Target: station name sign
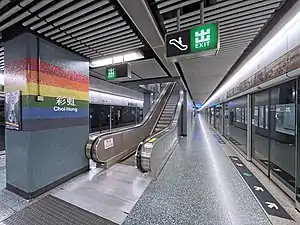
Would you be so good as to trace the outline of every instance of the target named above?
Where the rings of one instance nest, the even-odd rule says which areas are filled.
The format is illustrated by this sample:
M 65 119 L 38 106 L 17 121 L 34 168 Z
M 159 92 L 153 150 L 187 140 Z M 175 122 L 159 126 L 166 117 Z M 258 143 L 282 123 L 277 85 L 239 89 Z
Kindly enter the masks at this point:
M 106 76 L 106 80 L 113 80 L 119 78 L 131 78 L 131 73 L 130 64 L 127 63 L 125 64 L 112 65 L 107 67 L 105 72 Z
M 216 55 L 219 49 L 220 43 L 219 38 L 219 26 L 218 22 L 214 23 L 209 23 L 200 25 L 189 29 L 177 31 L 170 33 L 166 34 L 165 38 L 166 52 L 166 57 L 168 61 L 175 62 L 188 59 L 207 56 Z

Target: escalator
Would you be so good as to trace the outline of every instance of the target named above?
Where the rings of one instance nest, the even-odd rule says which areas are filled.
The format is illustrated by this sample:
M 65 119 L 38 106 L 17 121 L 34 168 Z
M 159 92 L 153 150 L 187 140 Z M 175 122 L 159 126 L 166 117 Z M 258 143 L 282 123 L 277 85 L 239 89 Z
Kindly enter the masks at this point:
M 136 163 L 137 167 L 141 172 L 145 173 L 149 173 L 154 180 L 157 177 L 170 156 L 175 148 L 180 138 L 182 122 L 181 118 L 182 114 L 182 109 L 184 97 L 184 94 L 182 90 L 178 91 L 173 91 L 172 97 L 170 97 L 159 118 L 152 133 L 141 142 L 138 147 L 136 153 Z
M 155 124 L 154 133 L 155 133 L 159 132 L 165 128 L 170 124 L 174 114 L 174 110 L 175 111 L 178 99 L 178 97 L 176 96 L 171 96 L 162 112 L 156 125 Z
M 87 158 L 92 160 L 104 168 L 108 168 L 118 162 L 129 165 L 135 164 L 135 158 L 134 154 L 139 144 L 145 140 L 148 136 L 161 131 L 170 123 L 176 108 L 176 103 L 178 100 L 178 85 L 175 81 L 174 83 L 168 83 L 161 92 L 157 99 L 156 99 L 149 112 L 141 123 L 130 127 L 116 129 L 105 133 L 100 133 L 90 135 L 86 145 L 85 151 Z

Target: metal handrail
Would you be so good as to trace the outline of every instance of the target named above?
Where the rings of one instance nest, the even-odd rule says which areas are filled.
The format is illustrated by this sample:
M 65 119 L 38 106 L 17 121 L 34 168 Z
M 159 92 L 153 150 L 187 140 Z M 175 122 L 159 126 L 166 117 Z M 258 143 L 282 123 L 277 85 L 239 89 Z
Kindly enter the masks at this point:
M 164 89 L 155 103 L 151 108 L 149 112 L 142 122 L 138 124 L 131 127 L 124 128 L 114 131 L 108 133 L 104 133 L 97 135 L 92 135 L 88 142 L 86 146 L 86 153 L 87 157 L 98 163 L 103 163 L 107 167 L 116 162 L 127 155 L 133 152 L 140 141 L 144 139 L 149 133 L 153 125 L 154 119 L 156 119 L 157 115 L 162 109 L 162 105 L 167 99 L 166 92 L 168 91 L 172 92 L 175 86 L 175 83 L 169 83 Z M 109 141 L 110 142 L 109 146 L 104 143 Z
M 178 126 L 179 119 L 181 112 L 184 96 L 183 91 L 180 91 L 179 99 L 176 108 L 174 116 L 172 121 L 169 126 L 164 129 L 158 133 L 151 135 L 142 143 L 140 145 L 137 153 L 136 153 L 138 168 L 141 172 L 148 172 L 152 173 L 153 177 L 156 178 L 165 164 L 167 160 L 173 151 L 179 139 Z
M 92 147 L 100 137 L 117 132 L 126 131 L 124 130 L 132 129 L 136 127 L 141 126 L 149 119 L 149 117 L 157 106 L 160 101 L 166 92 L 170 84 L 167 84 L 158 97 L 154 102 L 152 106 L 147 114 L 145 118 L 143 118 L 143 121 L 138 124 L 130 126 L 131 127 L 124 127 L 111 130 L 109 130 L 106 132 L 101 133 L 97 132 L 91 133 L 89 134 L 89 138 L 85 146 L 85 152 L 86 156 L 88 159 L 92 159 L 92 153 L 91 155 Z

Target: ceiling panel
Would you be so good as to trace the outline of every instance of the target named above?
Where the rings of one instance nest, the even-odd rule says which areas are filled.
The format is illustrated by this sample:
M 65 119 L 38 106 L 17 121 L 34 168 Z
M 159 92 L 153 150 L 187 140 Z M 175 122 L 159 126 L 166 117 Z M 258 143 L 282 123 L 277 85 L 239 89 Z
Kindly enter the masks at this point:
M 249 1 L 239 0 L 227 0 L 209 6 L 205 5 L 204 12 L 204 22 L 213 22 L 218 21 L 220 25 L 220 49 L 217 56 L 187 60 L 180 62 L 181 67 L 190 90 L 196 103 L 203 103 L 208 97 L 227 73 L 244 51 L 264 27 L 283 3 L 283 0 L 253 0 Z M 177 31 L 177 9 L 180 9 L 180 29 L 186 29 L 200 24 L 200 1 L 188 1 L 166 0 L 164 1 L 157 1 L 156 5 L 156 9 L 160 14 L 163 19 L 163 24 L 167 32 Z
M 37 0 L 9 1 L 5 0 L 0 2 L 0 10 L 6 11 L 0 15 L 0 32 L 16 24 L 26 27 L 46 38 L 50 39 L 54 42 L 89 58 L 96 58 L 104 56 L 116 54 L 142 48 L 144 44 L 137 33 L 133 29 L 131 25 L 127 23 L 126 19 L 111 1 L 107 0 L 65 0 L 61 1 L 51 0 L 45 0 L 41 1 Z
M 138 75 L 142 78 L 145 79 L 149 78 L 166 77 L 167 75 L 165 72 L 157 62 L 155 59 L 152 59 L 148 60 L 144 60 L 135 62 L 131 64 L 131 66 L 132 72 L 133 72 Z

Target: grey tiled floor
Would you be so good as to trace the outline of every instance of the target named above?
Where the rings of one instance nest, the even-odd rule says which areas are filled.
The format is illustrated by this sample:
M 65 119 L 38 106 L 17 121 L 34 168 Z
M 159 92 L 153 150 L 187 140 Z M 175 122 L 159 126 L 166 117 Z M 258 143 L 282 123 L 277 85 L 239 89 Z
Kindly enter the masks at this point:
M 158 225 L 165 224 L 169 225 L 173 224 L 180 225 L 204 225 L 208 224 L 217 225 L 225 225 L 230 224 L 243 225 L 270 224 L 268 218 L 222 149 L 213 136 L 207 124 L 199 117 L 196 118 L 194 134 L 189 139 L 182 139 L 156 181 L 152 181 L 148 186 L 145 191 L 122 225 Z
M 118 224 L 122 223 L 141 195 L 150 181 L 150 178 L 140 173 L 135 167 L 122 164 L 117 164 L 107 170 L 102 171 L 98 171 L 98 169 L 93 170 L 88 173 L 82 175 L 72 181 L 67 183 L 51 193 L 56 197 L 61 199 L 69 203 L 93 213 L 114 222 Z
M 24 199 L 4 189 L 6 184 L 5 185 L 6 180 L 5 159 L 5 155 L 0 155 L 0 225 L 1 225 L 1 221 L 2 221 L 7 218 L 13 214 L 17 211 L 19 211 L 30 204 L 29 203 Z

